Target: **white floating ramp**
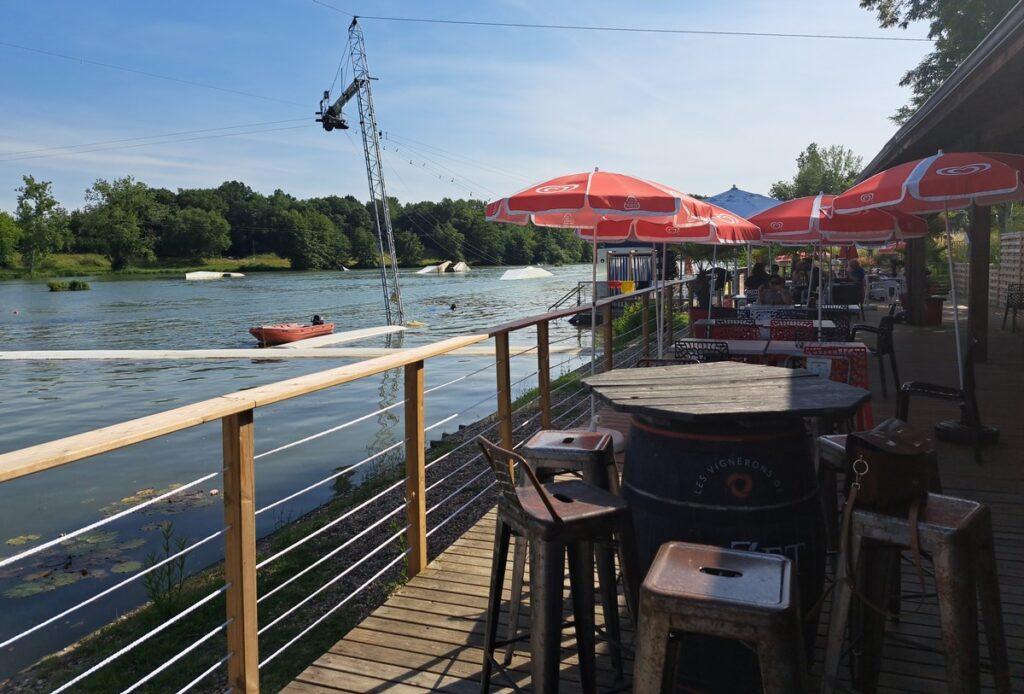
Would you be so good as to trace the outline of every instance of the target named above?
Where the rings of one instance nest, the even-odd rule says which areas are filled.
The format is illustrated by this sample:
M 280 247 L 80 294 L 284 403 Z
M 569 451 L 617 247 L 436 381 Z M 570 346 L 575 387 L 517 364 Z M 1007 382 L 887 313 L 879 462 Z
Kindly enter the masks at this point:
M 528 266 L 524 268 L 511 269 L 507 271 L 501 276 L 500 280 L 514 280 L 533 279 L 554 276 L 551 272 L 539 267 Z
M 381 347 L 337 347 L 339 348 L 251 349 L 139 350 L 56 350 L 12 351 L 0 352 L 0 361 L 36 361 L 81 360 L 116 361 L 250 359 L 276 360 L 302 358 L 327 359 L 367 359 L 396 354 L 407 350 Z M 468 356 L 495 357 L 496 353 L 493 347 L 476 345 L 459 349 L 441 356 L 463 357 Z M 583 351 L 580 347 L 566 345 L 554 345 L 549 348 L 551 354 L 580 355 Z M 513 356 L 536 354 L 536 347 L 512 345 L 510 349 Z

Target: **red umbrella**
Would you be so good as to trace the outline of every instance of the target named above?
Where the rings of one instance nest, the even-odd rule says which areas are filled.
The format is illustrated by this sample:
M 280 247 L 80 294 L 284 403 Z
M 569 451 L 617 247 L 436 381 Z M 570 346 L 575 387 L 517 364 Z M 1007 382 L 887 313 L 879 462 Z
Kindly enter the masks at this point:
M 675 190 L 688 214 L 664 219 L 659 218 L 624 220 L 607 219 L 600 221 L 592 228 L 579 228 L 576 233 L 582 238 L 607 242 L 618 242 L 633 240 L 641 242 L 664 243 L 730 244 L 756 242 L 761 240 L 761 231 L 757 226 L 723 208 L 698 200 Z
M 532 222 L 536 225 L 566 228 L 590 228 L 607 219 L 622 220 L 645 218 L 679 219 L 683 222 L 697 216 L 684 202 L 685 195 L 664 186 L 642 179 L 618 173 L 595 171 L 558 177 L 529 187 L 511 196 L 488 203 L 485 211 L 487 220 L 520 224 Z
M 873 209 L 861 211 L 855 214 L 836 215 L 833 210 L 835 195 L 820 194 L 786 201 L 753 216 L 750 221 L 761 227 L 764 238 L 771 241 L 788 244 L 821 243 L 836 245 L 856 243 L 882 243 L 895 239 L 920 237 L 927 234 L 927 223 L 921 218 L 905 213 Z
M 936 155 L 896 166 L 879 173 L 837 196 L 833 203 L 836 212 L 843 215 L 878 208 L 884 208 L 919 214 L 932 213 L 974 205 L 990 205 L 1024 198 L 1022 175 L 1024 171 L 1024 156 L 1015 154 L 958 152 L 945 154 L 940 150 Z M 954 309 L 954 330 L 960 382 L 963 388 L 963 372 L 959 326 L 959 315 L 954 278 L 952 254 L 947 252 Z M 947 247 L 951 240 L 949 218 L 946 214 Z
M 1024 155 L 993 153 L 940 152 L 933 156 L 899 165 L 881 172 L 844 192 L 833 201 L 834 210 L 840 215 L 876 208 L 893 208 L 913 214 L 924 214 L 965 207 L 972 204 L 989 205 L 1024 198 L 1024 185 L 1021 180 L 1024 169 Z

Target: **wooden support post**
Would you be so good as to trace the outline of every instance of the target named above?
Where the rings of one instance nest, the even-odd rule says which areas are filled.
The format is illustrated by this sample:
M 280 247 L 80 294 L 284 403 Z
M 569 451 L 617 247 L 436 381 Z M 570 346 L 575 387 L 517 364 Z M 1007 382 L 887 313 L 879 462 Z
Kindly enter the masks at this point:
M 602 306 L 602 324 L 604 341 L 604 370 L 609 371 L 614 368 L 613 361 L 614 352 L 613 343 L 613 331 L 612 304 L 609 303 Z
M 549 321 L 542 321 L 536 325 L 537 333 L 538 385 L 542 429 L 552 429 L 551 406 L 551 391 L 549 344 Z
M 512 450 L 513 446 L 512 429 L 512 405 L 510 367 L 509 341 L 508 332 L 502 332 L 495 335 L 497 386 L 497 410 L 499 422 L 498 427 L 501 445 L 505 449 Z
M 991 224 L 992 215 L 990 207 L 980 207 L 975 205 L 970 208 L 970 234 L 969 285 L 967 294 L 968 314 L 968 340 L 976 340 L 974 359 L 979 362 L 987 362 L 987 354 L 989 319 L 989 275 Z
M 406 514 L 409 527 L 407 537 L 410 551 L 407 560 L 407 577 L 411 579 L 426 568 L 428 558 L 426 533 L 425 450 L 424 415 L 424 361 L 418 361 L 405 366 L 405 382 L 404 386 L 405 404 Z
M 925 302 L 928 295 L 925 256 L 926 239 L 912 239 L 907 242 L 906 264 L 905 269 L 906 289 L 908 296 L 908 323 L 915 325 L 922 325 Z
M 644 293 L 641 299 L 642 325 L 642 357 L 646 358 L 650 358 L 650 332 L 649 309 L 649 293 Z
M 225 565 L 227 632 L 227 649 L 232 655 L 228 662 L 228 686 L 232 692 L 257 693 L 259 689 L 257 615 L 255 514 L 254 495 L 254 440 L 253 409 L 222 418 L 224 476 L 223 495 L 225 531 Z

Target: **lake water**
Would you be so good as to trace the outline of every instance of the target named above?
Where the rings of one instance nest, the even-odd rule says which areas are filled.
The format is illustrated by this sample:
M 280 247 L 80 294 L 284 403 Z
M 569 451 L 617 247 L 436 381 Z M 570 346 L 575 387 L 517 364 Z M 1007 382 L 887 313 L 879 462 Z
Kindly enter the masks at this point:
M 316 312 L 343 331 L 385 324 L 379 274 L 375 270 L 341 273 L 259 273 L 240 279 L 188 282 L 182 278 L 132 279 L 91 278 L 91 291 L 51 293 L 44 282 L 0 282 L 0 350 L 245 348 L 255 344 L 247 329 L 255 324 L 290 321 L 305 322 Z M 346 361 L 321 359 L 273 361 L 236 360 L 206 361 L 0 361 L 0 452 L 6 452 L 232 392 L 338 366 Z M 221 470 L 220 423 L 214 423 L 0 485 L 0 559 L 124 509 L 127 497 L 188 482 Z M 0 642 L 125 578 L 159 543 L 158 522 L 173 520 L 176 534 L 198 540 L 221 528 L 222 503 L 209 493 L 222 485 L 219 475 L 184 496 L 188 503 L 162 504 L 118 520 L 75 541 L 0 570 Z M 590 266 L 552 268 L 553 277 L 517 282 L 500 281 L 501 269 L 481 269 L 462 275 L 401 275 L 406 318 L 424 322 L 427 327 L 408 330 L 390 346 L 413 346 L 487 328 L 515 318 L 541 313 L 590 273 Z M 257 507 L 264 506 L 400 440 L 401 406 L 348 428 L 257 460 Z M 394 372 L 259 410 L 256 414 L 256 453 L 260 455 L 400 401 L 402 394 L 402 371 Z M 478 372 L 426 396 L 426 425 L 460 415 L 427 434 L 434 439 L 495 410 L 493 357 L 442 357 L 426 364 L 427 389 Z M 108 621 L 146 599 L 141 585 L 131 585 L 0 651 L 0 679 Z M 258 531 L 263 534 L 329 499 L 331 484 L 258 516 Z M 589 344 L 589 336 L 561 320 L 551 325 L 551 341 L 564 345 Z M 534 357 L 512 361 L 515 394 L 533 386 Z M 194 570 L 223 556 L 217 539 L 196 552 L 189 565 Z M 512 334 L 512 344 L 535 344 L 534 331 Z M 350 346 L 384 346 L 385 338 L 373 338 Z M 580 365 L 576 358 L 561 365 L 555 373 Z M 555 354 L 551 364 L 567 360 Z

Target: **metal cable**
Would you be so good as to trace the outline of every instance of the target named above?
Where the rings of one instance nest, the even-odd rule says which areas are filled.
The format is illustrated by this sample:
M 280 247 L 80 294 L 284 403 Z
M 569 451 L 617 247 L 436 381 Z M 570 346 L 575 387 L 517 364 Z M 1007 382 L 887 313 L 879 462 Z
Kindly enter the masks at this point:
M 354 542 L 368 533 L 380 525 L 386 520 L 405 508 L 404 503 L 388 513 L 382 516 L 376 521 L 362 530 L 322 557 L 261 596 L 257 600 L 257 604 L 274 594 L 313 569 L 348 547 Z
M 405 483 L 404 478 L 381 491 L 377 494 L 342 514 L 342 515 L 277 553 L 257 564 L 257 570 L 269 564 L 318 535 L 324 532 L 335 525 L 341 522 Z
M 141 686 L 207 641 L 222 631 L 232 620 L 229 619 L 213 629 L 196 641 L 162 664 L 129 687 L 121 692 L 121 694 L 128 694 Z
M 268 630 L 292 614 L 316 596 L 347 575 L 353 570 L 375 555 L 390 544 L 407 531 L 410 526 L 407 524 L 390 536 L 383 542 L 331 579 L 270 622 L 258 630 L 257 634 L 261 635 Z
M 361 466 L 370 462 L 384 455 L 397 448 L 406 445 L 404 440 L 396 443 L 360 461 L 337 472 L 294 493 L 265 506 L 254 513 L 257 516 L 310 491 L 337 478 L 350 473 Z
M 470 445 L 474 442 L 476 437 L 474 437 L 460 444 L 451 450 L 445 453 L 429 463 L 425 466 L 425 470 L 442 461 L 457 451 L 468 445 Z M 494 429 L 499 425 L 496 422 L 478 432 L 477 436 L 482 435 Z M 447 477 L 441 479 L 446 479 Z
M 152 630 L 135 640 L 69 681 L 54 690 L 51 694 L 59 694 L 118 658 L 185 617 L 227 590 L 230 583 L 216 590 Z
M 429 492 L 441 484 L 476 460 L 481 457 L 481 454 L 477 454 L 466 461 L 458 467 L 451 471 L 443 477 L 425 488 L 425 492 Z M 463 443 L 463 445 L 475 442 L 475 437 Z
M 482 471 L 447 496 L 431 508 L 426 510 L 425 515 L 428 515 L 438 508 L 442 506 L 454 497 L 461 493 L 463 491 L 470 485 L 489 471 L 486 467 Z
M 202 673 L 179 690 L 176 694 L 183 694 L 189 690 L 204 679 L 229 660 L 235 653 L 230 652 L 211 666 Z
M 279 452 L 325 436 L 336 432 L 358 423 L 379 415 L 404 404 L 404 400 L 398 402 L 371 413 L 366 414 L 337 426 L 284 445 L 278 447 L 254 456 L 255 461 Z
M 258 665 L 260 669 L 270 662 L 341 607 L 364 590 L 398 562 L 411 552 L 411 547 L 401 553 L 364 583 L 352 593 L 347 596 L 276 651 Z
M 447 517 L 431 530 L 426 533 L 426 537 L 428 537 L 441 528 L 456 516 L 471 505 L 492 487 L 496 485 L 497 481 L 493 481 L 461 507 Z
M 60 536 L 41 545 L 0 560 L 0 568 L 12 564 L 21 559 L 25 558 L 103 526 L 153 504 L 185 491 L 190 488 L 219 475 L 220 472 L 212 473 L 160 495 L 147 500 L 135 506 L 122 511 L 79 529 Z
M 225 531 L 221 530 L 171 555 L 147 568 L 96 594 L 52 617 L 8 639 L 0 644 L 1 649 L 44 627 L 69 615 L 81 608 L 139 579 L 149 573 L 172 561 L 221 535 Z

